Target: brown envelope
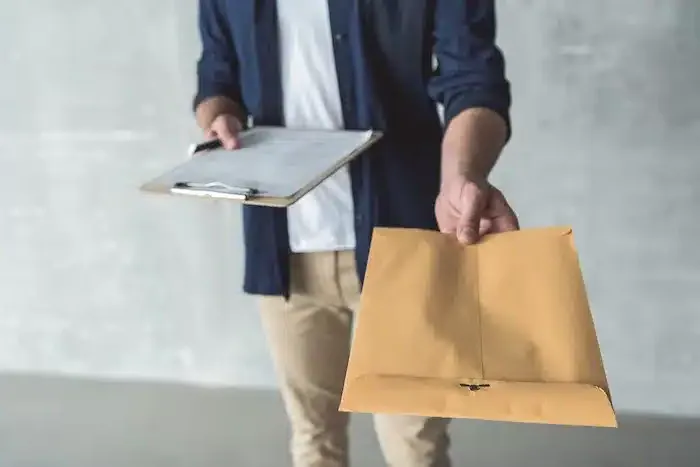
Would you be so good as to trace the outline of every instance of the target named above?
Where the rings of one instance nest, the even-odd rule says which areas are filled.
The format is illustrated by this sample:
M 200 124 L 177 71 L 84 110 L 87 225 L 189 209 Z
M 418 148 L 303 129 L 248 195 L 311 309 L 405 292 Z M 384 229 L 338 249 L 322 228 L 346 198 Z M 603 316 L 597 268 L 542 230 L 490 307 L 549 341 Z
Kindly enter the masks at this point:
M 570 227 L 533 229 L 486 236 L 478 245 L 462 246 L 451 236 L 424 230 L 377 228 L 374 233 L 340 410 L 352 412 L 388 413 L 519 422 L 615 427 L 617 423 Z

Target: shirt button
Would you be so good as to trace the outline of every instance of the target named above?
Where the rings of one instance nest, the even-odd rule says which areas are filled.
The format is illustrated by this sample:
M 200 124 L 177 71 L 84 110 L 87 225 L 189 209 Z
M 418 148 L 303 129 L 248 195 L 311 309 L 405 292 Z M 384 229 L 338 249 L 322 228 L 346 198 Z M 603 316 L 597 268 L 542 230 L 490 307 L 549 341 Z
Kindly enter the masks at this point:
M 339 34 L 335 34 L 334 38 L 336 42 L 341 42 L 345 40 L 346 35 L 341 33 L 337 33 Z

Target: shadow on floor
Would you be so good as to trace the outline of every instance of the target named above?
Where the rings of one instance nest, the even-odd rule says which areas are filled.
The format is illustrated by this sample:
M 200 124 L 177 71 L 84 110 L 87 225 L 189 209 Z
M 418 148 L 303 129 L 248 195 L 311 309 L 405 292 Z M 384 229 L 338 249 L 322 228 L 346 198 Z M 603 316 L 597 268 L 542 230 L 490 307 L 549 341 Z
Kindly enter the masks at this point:
M 290 465 L 287 454 L 287 428 L 276 392 L 261 390 L 204 389 L 141 383 L 101 383 L 76 380 L 6 375 L 0 381 L 0 467 L 284 467 Z M 621 414 L 619 429 L 574 428 L 466 421 L 455 422 L 452 432 L 455 467 L 697 467 L 700 463 L 700 421 L 659 418 Z M 379 467 L 383 465 L 368 416 L 356 416 L 353 422 L 352 431 L 354 467 Z

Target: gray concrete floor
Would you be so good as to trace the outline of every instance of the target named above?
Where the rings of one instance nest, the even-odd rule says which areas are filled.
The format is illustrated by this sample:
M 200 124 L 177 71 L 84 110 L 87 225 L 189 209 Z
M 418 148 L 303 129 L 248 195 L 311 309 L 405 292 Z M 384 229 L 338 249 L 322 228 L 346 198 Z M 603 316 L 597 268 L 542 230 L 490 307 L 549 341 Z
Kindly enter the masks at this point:
M 6 375 L 0 381 L 0 467 L 289 467 L 286 449 L 287 427 L 277 395 L 273 391 L 218 390 L 138 383 L 104 383 L 75 380 Z M 700 467 L 700 421 L 664 419 L 622 414 L 618 430 L 537 426 L 480 422 L 458 421 L 453 428 L 455 466 L 487 467 L 686 467 Z M 352 430 L 354 466 L 379 467 L 382 463 L 368 416 L 359 416 L 354 419 Z

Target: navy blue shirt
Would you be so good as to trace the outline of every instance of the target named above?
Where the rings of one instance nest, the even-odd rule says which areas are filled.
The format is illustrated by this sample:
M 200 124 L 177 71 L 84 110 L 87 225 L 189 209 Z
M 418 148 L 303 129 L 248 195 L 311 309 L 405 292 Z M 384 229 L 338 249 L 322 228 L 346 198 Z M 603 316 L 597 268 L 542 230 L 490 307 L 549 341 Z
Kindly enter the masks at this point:
M 356 216 L 356 259 L 360 281 L 364 276 L 373 228 L 378 226 L 436 229 L 434 206 L 440 183 L 441 144 L 443 129 L 435 104 L 443 103 L 445 124 L 465 109 L 483 106 L 499 113 L 509 125 L 510 87 L 505 75 L 503 55 L 495 44 L 495 21 L 494 0 L 329 0 L 331 31 L 344 120 L 347 129 L 384 131 L 384 137 L 371 149 L 349 165 Z M 198 89 L 194 104 L 213 96 L 226 96 L 237 102 L 259 125 L 283 125 L 283 116 L 276 0 L 200 0 L 199 16 L 202 50 L 197 69 Z M 243 206 L 245 255 L 244 291 L 251 294 L 289 295 L 290 255 L 286 209 Z M 438 68 L 433 68 L 433 56 L 437 58 Z

